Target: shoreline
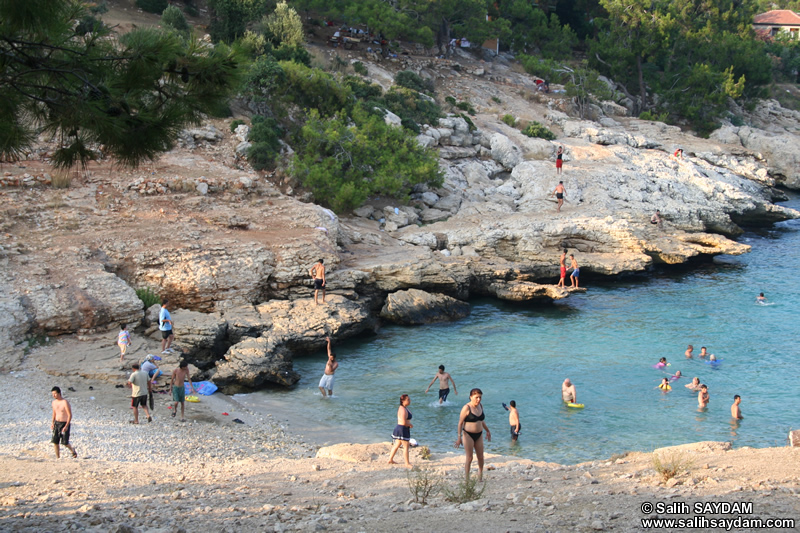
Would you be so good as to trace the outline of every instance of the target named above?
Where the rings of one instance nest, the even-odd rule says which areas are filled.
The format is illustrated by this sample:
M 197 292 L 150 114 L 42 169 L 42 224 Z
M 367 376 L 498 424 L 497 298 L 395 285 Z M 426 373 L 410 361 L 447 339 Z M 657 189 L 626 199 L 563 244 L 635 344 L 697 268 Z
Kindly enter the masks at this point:
M 159 399 L 153 424 L 136 427 L 126 424 L 125 396 L 98 404 L 100 398 L 117 392 L 113 384 L 69 376 L 54 378 L 41 371 L 31 370 L 0 376 L 0 399 L 11 408 L 0 415 L 6 430 L 0 434 L 0 465 L 9 481 L 0 485 L 0 519 L 9 530 L 21 532 L 84 530 L 89 532 L 162 530 L 263 531 L 274 532 L 322 530 L 354 533 L 360 531 L 389 532 L 401 527 L 410 531 L 454 531 L 469 527 L 484 531 L 641 531 L 642 502 L 751 502 L 754 518 L 795 518 L 800 478 L 800 448 L 728 449 L 724 443 L 702 442 L 664 449 L 695 461 L 689 470 L 666 482 L 653 471 L 651 454 L 634 452 L 574 465 L 562 465 L 487 454 L 484 491 L 479 499 L 462 503 L 447 501 L 442 494 L 433 494 L 424 505 L 411 497 L 406 469 L 385 464 L 390 444 L 344 444 L 322 448 L 318 454 L 283 424 L 279 414 L 265 421 L 230 399 L 214 395 L 188 408 L 186 425 L 172 421 Z M 80 457 L 76 460 L 65 454 L 57 461 L 48 440 L 49 385 L 54 382 L 77 390 L 66 394 L 74 409 L 76 430 L 70 438 Z M 463 452 L 437 454 L 425 462 L 414 449 L 411 463 L 447 487 L 454 487 L 463 476 Z M 222 408 L 248 422 L 245 426 L 234 424 L 214 412 Z M 23 442 L 12 442 L 24 433 L 32 438 Z

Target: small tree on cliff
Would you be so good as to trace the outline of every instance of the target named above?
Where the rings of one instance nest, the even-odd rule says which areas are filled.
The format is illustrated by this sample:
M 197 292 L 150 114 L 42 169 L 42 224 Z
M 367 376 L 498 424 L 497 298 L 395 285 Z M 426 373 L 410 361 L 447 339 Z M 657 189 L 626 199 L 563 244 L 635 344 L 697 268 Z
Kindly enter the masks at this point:
M 151 29 L 137 29 L 118 38 L 99 21 L 92 19 L 83 4 L 74 0 L 3 0 L 0 4 L 0 158 L 13 159 L 29 148 L 39 133 L 51 134 L 59 144 L 53 159 L 55 166 L 70 167 L 78 163 L 85 165 L 94 155 L 91 145 L 100 145 L 123 164 L 134 166 L 171 148 L 179 132 L 187 124 L 199 122 L 203 114 L 220 108 L 237 82 L 237 60 L 226 46 L 211 47 L 184 40 L 175 33 Z

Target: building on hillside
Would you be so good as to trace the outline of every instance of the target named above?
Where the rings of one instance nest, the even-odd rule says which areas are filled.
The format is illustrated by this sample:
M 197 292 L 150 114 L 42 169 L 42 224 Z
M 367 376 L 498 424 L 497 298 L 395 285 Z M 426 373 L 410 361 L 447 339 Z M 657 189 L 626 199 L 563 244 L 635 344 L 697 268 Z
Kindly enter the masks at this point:
M 797 40 L 800 36 L 800 14 L 794 12 L 790 10 L 773 10 L 755 16 L 753 26 L 754 29 L 759 36 L 765 39 L 772 39 L 782 32 L 788 33 L 791 39 Z

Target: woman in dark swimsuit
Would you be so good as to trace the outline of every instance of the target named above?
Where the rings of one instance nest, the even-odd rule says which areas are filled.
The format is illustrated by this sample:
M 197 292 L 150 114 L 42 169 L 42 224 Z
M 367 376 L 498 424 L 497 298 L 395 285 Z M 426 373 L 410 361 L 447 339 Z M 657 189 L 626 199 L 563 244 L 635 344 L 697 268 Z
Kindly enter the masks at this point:
M 410 429 L 414 426 L 409 422 L 413 414 L 406 408 L 410 403 L 410 398 L 406 393 L 400 396 L 400 404 L 397 414 L 397 424 L 392 435 L 393 443 L 388 464 L 396 464 L 393 459 L 402 442 L 404 449 L 405 467 L 411 468 L 409 457 L 409 451 Z
M 471 464 L 473 456 L 473 449 L 477 456 L 479 471 L 478 481 L 482 480 L 484 461 L 483 429 L 486 429 L 486 439 L 491 442 L 491 432 L 484 421 L 485 417 L 481 403 L 482 393 L 480 389 L 475 388 L 470 391 L 470 402 L 463 407 L 461 411 L 457 430 L 458 438 L 454 446 L 458 448 L 463 442 L 466 457 L 465 466 L 465 475 L 469 480 Z

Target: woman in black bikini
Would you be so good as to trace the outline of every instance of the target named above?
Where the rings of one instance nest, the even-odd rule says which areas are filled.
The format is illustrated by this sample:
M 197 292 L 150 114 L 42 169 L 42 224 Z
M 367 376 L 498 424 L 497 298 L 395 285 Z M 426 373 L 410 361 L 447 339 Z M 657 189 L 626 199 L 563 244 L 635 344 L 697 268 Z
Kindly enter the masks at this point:
M 485 417 L 481 403 L 482 393 L 481 389 L 475 388 L 470 391 L 470 402 L 463 407 L 461 411 L 457 430 L 458 438 L 454 446 L 458 448 L 463 442 L 466 457 L 465 468 L 465 475 L 469 480 L 471 464 L 473 456 L 473 449 L 477 456 L 479 471 L 478 481 L 482 480 L 484 460 L 483 430 L 486 429 L 486 439 L 491 442 L 491 432 L 484 421 Z
M 411 468 L 409 457 L 409 451 L 410 429 L 414 426 L 409 422 L 413 414 L 406 408 L 410 403 L 410 398 L 406 393 L 400 396 L 400 404 L 397 414 L 397 424 L 392 435 L 393 445 L 388 463 L 395 464 L 393 459 L 402 442 L 404 449 L 404 458 L 406 467 Z

